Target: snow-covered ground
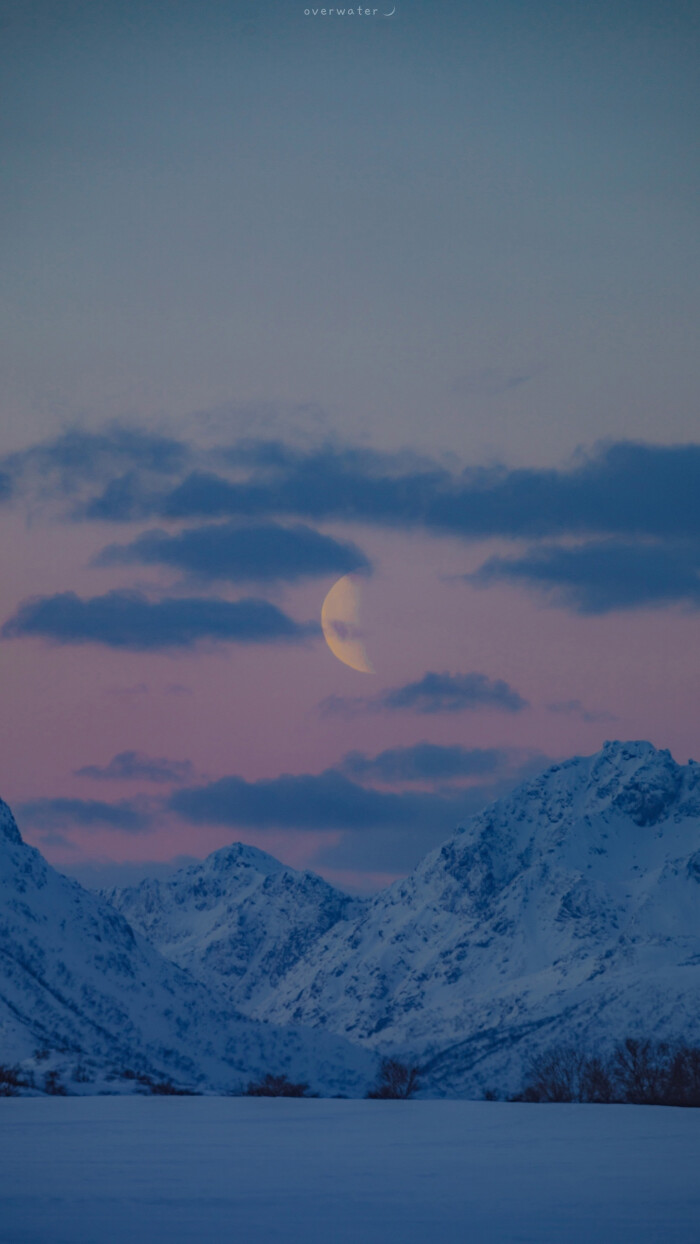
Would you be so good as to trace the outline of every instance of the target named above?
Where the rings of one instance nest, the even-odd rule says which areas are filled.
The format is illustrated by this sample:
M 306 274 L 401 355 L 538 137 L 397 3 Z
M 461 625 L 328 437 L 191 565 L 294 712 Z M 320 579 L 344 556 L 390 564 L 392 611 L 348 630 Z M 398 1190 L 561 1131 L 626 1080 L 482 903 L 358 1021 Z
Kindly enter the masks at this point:
M 0 1241 L 4 1244 L 379 1244 L 671 1244 L 698 1244 L 700 1216 L 700 1111 L 636 1107 L 502 1104 L 460 1101 L 392 1101 L 96 1097 L 0 1099 Z

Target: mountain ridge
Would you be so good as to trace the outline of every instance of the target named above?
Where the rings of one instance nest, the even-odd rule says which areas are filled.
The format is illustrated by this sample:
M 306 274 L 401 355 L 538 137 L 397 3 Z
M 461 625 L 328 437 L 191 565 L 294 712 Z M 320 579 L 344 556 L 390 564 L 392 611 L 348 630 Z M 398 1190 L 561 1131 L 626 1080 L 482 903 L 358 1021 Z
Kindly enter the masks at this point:
M 305 1080 L 316 1090 L 361 1095 L 373 1076 L 374 1060 L 344 1040 L 298 1029 L 284 1030 L 248 1019 L 160 953 L 107 902 L 54 870 L 36 849 L 24 843 L 7 804 L 0 805 L 0 1062 L 32 1069 L 44 1066 L 43 1051 L 51 1053 L 50 1068 L 74 1080 L 72 1091 L 86 1091 L 84 1084 L 97 1081 L 105 1091 L 133 1091 L 135 1073 L 201 1090 L 241 1091 L 247 1081 L 271 1072 Z
M 294 969 L 272 1005 L 257 1012 L 271 1019 L 316 1024 L 378 1048 L 411 1049 L 432 1066 L 434 1080 L 441 1063 L 448 1091 L 488 1087 L 491 1074 L 514 1089 L 522 1069 L 522 1043 L 602 1041 L 636 1031 L 648 1036 L 698 1036 L 700 970 L 700 765 L 678 766 L 669 753 L 644 742 L 610 743 L 592 757 L 576 757 L 552 767 L 487 808 L 422 861 L 410 876 L 377 895 L 351 931 L 352 955 L 334 929 L 316 946 L 304 977 Z M 448 1052 L 461 1046 L 464 1054 L 447 1075 Z M 472 1058 L 469 1045 L 485 1047 Z
M 138 932 L 151 938 L 160 964 L 178 961 L 186 979 L 204 989 L 208 1004 L 253 1024 L 273 1042 L 273 1058 L 310 1032 L 341 1040 L 334 1057 L 393 1054 L 421 1063 L 426 1094 L 474 1096 L 486 1090 L 517 1091 L 527 1058 L 549 1044 L 604 1045 L 630 1034 L 661 1039 L 700 1040 L 700 764 L 678 765 L 669 752 L 643 741 L 611 742 L 594 755 L 558 762 L 467 821 L 408 875 L 369 899 L 352 899 L 310 872 L 297 872 L 255 848 L 234 843 L 165 880 L 109 892 L 110 901 Z M 0 806 L 0 849 L 17 852 L 16 827 Z M 307 1068 L 316 1055 L 307 1041 Z

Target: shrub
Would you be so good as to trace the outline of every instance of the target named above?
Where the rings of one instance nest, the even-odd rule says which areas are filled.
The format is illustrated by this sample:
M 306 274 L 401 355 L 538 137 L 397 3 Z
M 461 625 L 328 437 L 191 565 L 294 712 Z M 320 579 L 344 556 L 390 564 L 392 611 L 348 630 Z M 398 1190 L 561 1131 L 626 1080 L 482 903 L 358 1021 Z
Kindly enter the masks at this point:
M 145 1073 L 136 1073 L 130 1070 L 126 1070 L 121 1073 L 123 1079 L 135 1080 L 140 1087 L 137 1092 L 144 1094 L 167 1096 L 184 1096 L 199 1095 L 193 1090 L 176 1086 L 169 1079 L 157 1080 Z
M 43 1090 L 48 1095 L 56 1095 L 63 1096 L 67 1095 L 67 1091 L 59 1077 L 59 1073 L 55 1070 L 50 1070 L 45 1073 L 43 1080 Z
M 419 1089 L 419 1067 L 404 1063 L 395 1058 L 384 1058 L 381 1063 L 376 1085 L 368 1091 L 367 1098 L 376 1099 L 410 1099 Z
M 303 1082 L 297 1083 L 290 1082 L 286 1075 L 268 1073 L 258 1082 L 249 1082 L 244 1095 L 260 1097 L 288 1097 L 299 1098 L 315 1096 L 309 1092 L 309 1085 Z
M 190 1089 L 176 1086 L 171 1082 L 167 1081 L 156 1081 L 151 1083 L 149 1092 L 153 1095 L 165 1095 L 188 1096 L 198 1095 L 195 1091 Z
M 5 1065 L 0 1064 L 0 1096 L 17 1096 L 19 1088 L 26 1087 L 27 1082 L 23 1077 L 18 1067 Z

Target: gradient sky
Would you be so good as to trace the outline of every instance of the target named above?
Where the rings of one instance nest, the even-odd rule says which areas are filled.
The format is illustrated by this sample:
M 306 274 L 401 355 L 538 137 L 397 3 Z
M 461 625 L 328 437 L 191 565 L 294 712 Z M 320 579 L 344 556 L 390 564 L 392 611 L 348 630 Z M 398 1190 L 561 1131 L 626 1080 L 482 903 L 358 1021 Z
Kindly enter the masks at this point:
M 482 802 L 554 758 L 596 750 L 606 737 L 647 738 L 683 760 L 700 754 L 697 732 L 700 579 L 698 9 L 694 3 L 424 3 L 401 1 L 393 18 L 305 14 L 297 0 L 46 3 L 0 3 L 3 145 L 0 523 L 2 527 L 2 795 L 14 807 L 26 838 L 88 883 L 129 876 L 242 839 L 348 886 L 369 888 L 406 870 Z M 337 662 L 318 633 L 322 599 L 346 570 L 362 572 L 363 628 L 375 675 L 360 675 Z

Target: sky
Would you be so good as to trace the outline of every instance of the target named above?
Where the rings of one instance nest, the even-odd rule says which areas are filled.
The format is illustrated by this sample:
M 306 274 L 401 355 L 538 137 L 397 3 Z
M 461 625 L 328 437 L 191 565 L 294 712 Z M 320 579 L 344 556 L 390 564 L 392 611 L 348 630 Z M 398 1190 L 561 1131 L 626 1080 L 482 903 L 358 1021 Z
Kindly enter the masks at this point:
M 326 11 L 288 0 L 1 1 L 0 12 L 3 132 L 0 491 L 0 664 L 4 688 L 0 780 L 25 837 L 60 868 L 93 885 L 136 879 L 241 839 L 353 890 L 369 891 L 404 873 L 489 800 L 561 757 L 595 752 L 606 738 L 646 738 L 683 760 L 700 757 L 697 728 L 700 579 L 698 9 L 692 2 L 420 2 Z M 353 574 L 370 674 L 347 667 L 330 652 L 320 628 L 321 603 L 342 575 Z

